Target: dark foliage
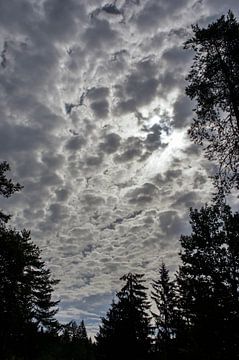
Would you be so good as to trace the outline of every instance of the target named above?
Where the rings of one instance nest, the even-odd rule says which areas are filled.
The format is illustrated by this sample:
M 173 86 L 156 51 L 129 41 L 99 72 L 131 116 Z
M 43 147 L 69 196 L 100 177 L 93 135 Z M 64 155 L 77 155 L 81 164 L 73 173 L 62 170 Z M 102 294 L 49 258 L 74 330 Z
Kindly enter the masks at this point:
M 120 358 L 130 359 L 134 358 L 141 359 L 145 359 L 149 353 L 151 340 L 150 339 L 151 328 L 150 325 L 150 318 L 148 313 L 150 305 L 147 299 L 146 288 L 143 284 L 143 275 L 130 273 L 123 276 L 121 279 L 126 282 L 121 291 L 117 293 L 118 303 L 113 302 L 113 303 L 105 318 L 102 319 L 102 323 L 96 338 L 98 358 L 101 359 L 122 359 Z
M 57 327 L 57 321 L 53 318 L 57 311 L 56 306 L 58 302 L 52 301 L 52 297 L 53 287 L 58 281 L 51 279 L 50 271 L 46 267 L 40 256 L 40 251 L 37 246 L 32 243 L 29 232 L 25 230 L 19 232 L 6 226 L 6 222 L 10 216 L 1 213 L 0 230 L 0 352 L 4 359 L 17 354 L 24 356 L 31 359 L 33 349 L 36 343 L 37 334 L 40 330 L 49 331 Z M 9 165 L 5 162 L 0 165 L 0 194 L 5 197 L 9 197 L 15 192 L 22 188 L 19 184 L 14 185 L 11 180 L 6 179 L 5 172 L 9 170 Z M 31 340 L 30 345 L 27 343 Z
M 53 301 L 52 298 L 54 287 L 59 281 L 52 279 L 50 271 L 41 258 L 41 253 L 39 249 L 31 240 L 29 231 L 24 230 L 20 232 L 5 225 L 11 217 L 0 211 L 0 360 L 64 360 L 71 359 L 92 360 L 94 357 L 94 346 L 88 338 L 85 326 L 83 321 L 78 325 L 74 322 L 61 326 L 55 318 L 58 301 Z M 14 184 L 11 179 L 7 178 L 5 173 L 10 169 L 9 165 L 5 162 L 0 163 L 0 195 L 8 198 L 23 187 L 18 184 Z
M 175 349 L 177 331 L 179 320 L 178 318 L 177 299 L 175 288 L 175 283 L 170 279 L 168 270 L 163 262 L 159 269 L 159 277 L 157 280 L 153 280 L 152 286 L 153 290 L 151 294 L 152 299 L 155 303 L 157 312 L 151 312 L 155 320 L 156 328 L 156 334 L 154 350 L 160 354 L 161 359 L 168 359 L 174 355 L 174 347 Z
M 17 192 L 22 189 L 22 186 L 18 183 L 14 184 L 11 179 L 9 179 L 7 178 L 5 173 L 8 171 L 10 171 L 10 167 L 8 163 L 5 161 L 0 163 L 0 195 L 6 198 L 10 197 L 10 196 L 16 192 Z M 10 218 L 10 215 L 7 215 L 1 211 L 0 212 L 0 222 L 2 222 L 7 223 Z
M 58 353 L 57 359 L 64 360 L 69 360 L 67 359 L 76 360 L 90 360 L 94 359 L 94 349 L 91 340 L 88 338 L 87 333 L 85 326 L 84 321 L 81 321 L 79 325 L 74 321 L 72 321 L 66 325 L 62 325 L 61 333 L 58 338 L 58 352 L 55 351 L 55 357 Z
M 179 304 L 184 322 L 184 349 L 193 359 L 236 359 L 239 355 L 239 261 L 239 213 L 233 215 L 228 205 L 221 209 L 216 206 L 206 206 L 199 210 L 191 210 L 192 235 L 181 237 L 182 250 L 181 255 L 182 264 L 179 269 L 177 277 L 180 295 L 180 300 Z
M 189 133 L 193 141 L 203 145 L 206 156 L 210 159 L 215 160 L 218 165 L 218 171 L 215 177 L 215 183 L 219 191 L 219 196 L 229 191 L 234 187 L 239 189 L 239 76 L 239 24 L 231 11 L 229 11 L 227 17 L 223 16 L 215 22 L 211 24 L 206 28 L 201 28 L 197 25 L 193 26 L 193 37 L 185 43 L 185 49 L 192 49 L 195 53 L 194 62 L 187 78 L 189 84 L 186 89 L 187 96 L 196 101 L 196 117 L 193 121 Z

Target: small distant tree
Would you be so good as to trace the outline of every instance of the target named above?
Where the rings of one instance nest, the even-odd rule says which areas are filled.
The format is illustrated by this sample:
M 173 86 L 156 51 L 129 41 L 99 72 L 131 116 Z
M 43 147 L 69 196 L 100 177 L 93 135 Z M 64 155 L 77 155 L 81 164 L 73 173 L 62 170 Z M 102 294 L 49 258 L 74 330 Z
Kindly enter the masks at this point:
M 151 340 L 150 339 L 151 329 L 149 311 L 150 305 L 147 299 L 146 288 L 143 284 L 143 275 L 130 273 L 123 276 L 121 280 L 125 281 L 125 284 L 117 294 L 118 301 L 116 304 L 114 301 L 105 318 L 102 319 L 102 323 L 96 338 L 98 353 L 98 357 L 104 359 L 118 359 L 122 358 L 131 359 L 145 359 L 149 353 Z
M 195 112 L 196 116 L 193 120 L 189 133 L 193 141 L 203 146 L 207 158 L 211 160 L 215 160 L 218 165 L 218 171 L 215 177 L 215 183 L 218 188 L 220 196 L 229 191 L 234 187 L 239 189 L 239 24 L 231 11 L 229 11 L 226 17 L 224 15 L 206 28 L 201 28 L 197 25 L 193 26 L 193 37 L 186 41 L 185 48 L 193 50 L 195 54 L 194 61 L 190 72 L 187 78 L 189 84 L 186 88 L 186 94 L 192 99 L 196 100 L 196 105 Z
M 93 347 L 91 340 L 89 340 L 83 319 L 78 326 L 75 320 L 68 323 L 62 326 L 62 332 L 60 336 L 61 343 L 59 347 L 61 348 L 60 355 L 59 359 L 66 360 L 64 359 L 79 360 L 77 359 L 85 360 L 89 360 L 94 358 L 94 354 Z

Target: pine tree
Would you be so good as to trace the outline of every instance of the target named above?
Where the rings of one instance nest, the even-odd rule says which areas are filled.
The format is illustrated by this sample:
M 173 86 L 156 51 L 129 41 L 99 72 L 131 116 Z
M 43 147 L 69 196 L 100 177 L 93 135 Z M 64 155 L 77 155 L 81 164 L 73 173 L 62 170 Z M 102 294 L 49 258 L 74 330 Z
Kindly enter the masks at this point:
M 203 145 L 207 158 L 215 160 L 218 164 L 218 171 L 215 177 L 215 182 L 221 195 L 235 187 L 239 190 L 239 148 L 238 144 L 239 140 L 239 24 L 231 11 L 229 11 L 226 17 L 223 16 L 206 28 L 201 28 L 197 25 L 193 26 L 193 37 L 186 41 L 185 48 L 193 50 L 195 54 L 194 61 L 190 72 L 187 78 L 189 84 L 186 89 L 186 94 L 192 99 L 196 100 L 196 107 L 195 111 L 196 117 L 193 121 L 189 133 L 193 141 Z

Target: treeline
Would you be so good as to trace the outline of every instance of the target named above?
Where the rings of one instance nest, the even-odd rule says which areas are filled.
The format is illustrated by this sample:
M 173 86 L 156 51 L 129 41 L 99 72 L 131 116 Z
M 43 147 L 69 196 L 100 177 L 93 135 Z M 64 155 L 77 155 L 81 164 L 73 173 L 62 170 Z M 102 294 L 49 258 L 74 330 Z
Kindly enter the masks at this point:
M 239 359 L 239 213 L 232 214 L 229 206 L 219 207 L 215 205 L 203 207 L 200 211 L 192 209 L 190 214 L 192 230 L 191 236 L 181 236 L 181 263 L 173 279 L 170 279 L 168 270 L 164 263 L 159 266 L 158 279 L 153 280 L 151 287 L 151 297 L 147 296 L 147 289 L 144 285 L 143 275 L 130 273 L 122 277 L 125 284 L 117 295 L 117 301 L 113 301 L 112 305 L 102 323 L 96 338 L 96 351 L 97 359 L 180 359 L 185 360 L 196 359 Z
M 225 194 L 239 190 L 239 24 L 230 10 L 227 17 L 223 16 L 206 28 L 193 27 L 193 37 L 185 43 L 185 47 L 192 49 L 195 53 L 193 65 L 188 77 L 189 84 L 185 92 L 196 101 L 195 118 L 189 131 L 192 140 L 202 145 L 208 158 L 218 162 L 218 170 L 214 177 L 216 192 L 212 205 L 206 205 L 199 210 L 195 209 L 190 210 L 191 235 L 181 237 L 180 264 L 174 276 L 170 277 L 165 263 L 159 264 L 158 276 L 146 288 L 143 274 L 127 273 L 121 279 L 123 284 L 112 303 L 106 315 L 102 320 L 94 343 L 89 339 L 83 321 L 78 324 L 73 321 L 67 324 L 60 324 L 55 318 L 58 302 L 52 299 L 54 288 L 58 281 L 53 279 L 43 260 L 39 249 L 31 240 L 29 231 L 24 230 L 20 232 L 8 226 L 10 216 L 0 211 L 0 360 L 116 360 L 121 359 L 150 360 L 158 359 L 167 360 L 234 360 L 239 359 L 239 214 L 232 211 L 225 201 Z M 0 165 L 0 195 L 8 198 L 22 187 L 18 184 L 14 184 L 6 175 L 10 165 L 3 161 Z
M 164 263 L 159 265 L 158 277 L 151 282 L 149 290 L 145 285 L 144 275 L 129 273 L 121 278 L 123 284 L 106 315 L 102 320 L 94 344 L 88 337 L 83 320 L 78 325 L 73 321 L 68 324 L 60 324 L 55 318 L 58 302 L 52 300 L 53 287 L 58 282 L 52 279 L 49 271 L 41 259 L 39 250 L 31 241 L 28 232 L 24 231 L 20 233 L 6 226 L 6 217 L 1 216 L 0 231 L 0 357 L 5 360 L 20 359 L 33 360 L 60 359 L 82 360 L 141 359 L 179 359 L 186 360 L 213 359 L 222 360 L 239 358 L 239 213 L 232 213 L 229 205 L 207 205 L 198 210 L 191 210 L 190 215 L 192 230 L 191 235 L 181 237 L 180 265 L 174 277 L 170 278 L 168 269 Z M 0 190 L 3 195 L 3 180 L 6 191 L 8 182 L 0 170 Z M 0 169 L 7 167 L 2 163 Z
M 0 216 L 0 360 L 49 360 L 57 359 L 61 360 L 76 359 L 88 360 L 93 359 L 93 345 L 87 335 L 85 326 L 82 320 L 78 326 L 74 320 L 67 324 L 60 324 L 55 317 L 58 310 L 57 306 L 59 301 L 52 301 L 54 287 L 59 281 L 52 278 L 50 271 L 41 258 L 41 253 L 39 249 L 31 240 L 29 231 L 24 230 L 20 232 L 12 228 L 7 224 L 11 216 L 1 211 Z M 7 198 L 22 188 L 19 184 L 14 184 L 11 179 L 7 179 L 6 172 L 10 169 L 8 163 L 2 162 L 0 166 L 0 195 Z

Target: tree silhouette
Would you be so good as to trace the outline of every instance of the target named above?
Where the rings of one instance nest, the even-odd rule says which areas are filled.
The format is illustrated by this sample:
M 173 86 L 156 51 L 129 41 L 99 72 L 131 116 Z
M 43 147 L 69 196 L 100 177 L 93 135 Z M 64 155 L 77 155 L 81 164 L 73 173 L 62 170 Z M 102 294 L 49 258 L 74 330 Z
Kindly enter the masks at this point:
M 174 282 L 170 280 L 169 272 L 164 263 L 162 263 L 159 269 L 159 277 L 157 280 L 153 280 L 152 286 L 153 290 L 151 296 L 155 303 L 157 312 L 152 312 L 156 323 L 157 334 L 156 337 L 156 351 L 160 352 L 162 359 L 168 359 L 172 350 L 176 333 L 177 322 L 176 301 L 175 286 Z
M 57 358 L 64 359 L 69 359 L 76 360 L 80 359 L 84 360 L 88 360 L 93 358 L 93 349 L 91 341 L 88 339 L 87 332 L 85 326 L 83 319 L 78 326 L 76 321 L 72 321 L 67 324 L 62 325 L 62 333 L 60 337 L 61 343 L 58 347 L 62 349 Z
M 125 283 L 121 290 L 117 293 L 118 303 L 113 302 L 111 307 L 107 313 L 105 318 L 102 319 L 102 323 L 100 327 L 99 332 L 96 337 L 98 353 L 99 358 L 111 359 L 113 358 L 118 359 L 122 358 L 131 359 L 133 358 L 142 359 L 146 358 L 150 348 L 150 332 L 151 334 L 150 318 L 148 312 L 150 306 L 146 294 L 146 288 L 143 284 L 143 275 L 128 273 L 121 278 Z
M 7 178 L 5 173 L 8 171 L 10 171 L 10 167 L 8 163 L 5 161 L 0 163 L 0 195 L 6 198 L 10 197 L 10 196 L 16 192 L 20 191 L 22 188 L 22 186 L 18 183 L 14 184 L 11 179 L 9 179 Z M 2 222 L 7 223 L 11 216 L 9 215 L 7 215 L 1 211 L 0 212 L 0 222 Z
M 192 49 L 195 53 L 194 61 L 190 72 L 187 78 L 189 84 L 186 88 L 186 94 L 192 99 L 196 99 L 196 118 L 194 118 L 189 133 L 193 141 L 203 145 L 207 159 L 215 160 L 218 164 L 218 171 L 214 179 L 220 196 L 229 191 L 234 187 L 239 188 L 239 175 L 238 171 L 239 165 L 239 24 L 231 11 L 229 11 L 227 17 L 223 16 L 206 28 L 201 28 L 197 25 L 193 26 L 193 37 L 186 41 L 185 46 L 186 49 Z
M 238 338 L 239 340 L 239 304 L 238 300 L 239 282 L 239 213 L 232 215 L 229 205 L 221 209 L 215 206 L 205 206 L 200 211 L 196 210 L 191 210 L 191 216 L 192 234 L 188 236 L 181 236 L 181 243 L 182 247 L 181 256 L 182 264 L 179 269 L 177 280 L 181 297 L 180 301 L 180 305 L 185 323 L 187 327 L 187 340 L 185 334 L 185 343 L 188 342 L 188 351 L 194 359 L 236 359 L 239 353 Z
M 56 306 L 58 302 L 52 300 L 53 287 L 58 281 L 52 279 L 50 270 L 45 267 L 45 263 L 40 256 L 40 251 L 37 246 L 32 243 L 30 236 L 30 232 L 24 230 L 20 232 L 6 226 L 5 222 L 9 220 L 9 216 L 4 214 L 0 222 L 0 352 L 3 358 L 9 357 L 18 353 L 31 358 L 30 353 L 35 344 L 37 334 L 41 329 L 45 331 L 52 331 L 58 324 L 54 317 L 57 311 Z M 8 164 L 2 163 L 0 167 L 0 194 L 6 197 L 10 196 L 21 188 L 20 184 L 15 185 L 5 177 L 5 171 L 9 170 Z

